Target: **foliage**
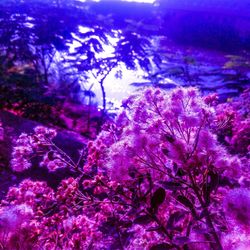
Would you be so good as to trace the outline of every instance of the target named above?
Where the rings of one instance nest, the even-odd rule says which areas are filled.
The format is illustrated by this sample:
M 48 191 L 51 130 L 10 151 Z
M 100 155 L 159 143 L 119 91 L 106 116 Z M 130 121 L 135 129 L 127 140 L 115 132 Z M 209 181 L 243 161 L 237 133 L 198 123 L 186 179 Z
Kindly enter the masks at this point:
M 38 126 L 32 134 L 21 134 L 13 149 L 11 166 L 14 171 L 22 171 L 32 166 L 34 157 L 41 160 L 40 166 L 45 167 L 52 171 L 62 167 L 67 167 L 79 175 L 75 178 L 71 177 L 62 181 L 57 189 L 53 190 L 44 183 L 27 179 L 20 183 L 18 187 L 11 187 L 6 197 L 1 203 L 0 218 L 0 235 L 1 245 L 6 249 L 177 249 L 237 249 L 243 246 L 249 247 L 249 208 L 245 203 L 249 204 L 249 182 L 245 181 L 249 176 L 246 171 L 248 160 L 243 161 L 236 155 L 230 155 L 225 147 L 218 142 L 216 132 L 217 126 L 215 96 L 202 98 L 196 88 L 178 88 L 169 92 L 148 88 L 143 93 L 133 95 L 124 102 L 124 109 L 114 123 L 106 124 L 97 139 L 88 143 L 88 154 L 86 164 L 81 163 L 86 151 L 79 152 L 79 161 L 75 162 L 53 143 L 57 131 Z M 235 241 L 236 227 L 238 234 Z M 3 227 L 2 221 L 8 226 Z

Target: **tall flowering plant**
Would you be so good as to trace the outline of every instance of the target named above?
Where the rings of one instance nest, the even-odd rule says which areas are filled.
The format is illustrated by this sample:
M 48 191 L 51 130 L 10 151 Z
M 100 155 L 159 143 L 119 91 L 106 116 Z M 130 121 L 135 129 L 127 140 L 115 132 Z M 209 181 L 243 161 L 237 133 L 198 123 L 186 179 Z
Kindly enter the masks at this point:
M 237 157 L 230 156 L 225 149 L 219 144 L 215 133 L 216 125 L 216 113 L 214 107 L 215 96 L 203 99 L 195 88 L 180 88 L 166 94 L 158 89 L 146 89 L 142 94 L 134 95 L 124 102 L 125 109 L 119 116 L 115 124 L 107 125 L 95 142 L 89 144 L 89 151 L 88 164 L 84 169 L 88 171 L 97 165 L 100 173 L 107 175 L 113 180 L 121 183 L 129 189 L 133 198 L 137 201 L 140 208 L 137 212 L 138 218 L 147 218 L 148 230 L 152 231 L 152 224 L 160 224 L 155 229 L 160 235 L 164 233 L 165 237 L 162 244 L 177 248 L 190 246 L 194 250 L 194 244 L 198 244 L 197 238 L 200 231 L 200 241 L 212 249 L 222 249 L 220 238 L 226 228 L 223 211 L 220 206 L 223 195 L 228 191 L 220 186 L 231 185 L 236 185 L 232 177 L 237 177 L 237 171 L 240 171 L 240 162 Z
M 53 171 L 62 167 L 67 167 L 78 173 L 78 177 L 65 179 L 55 191 L 50 188 L 45 183 L 25 180 L 17 187 L 11 187 L 6 199 L 1 202 L 0 219 L 0 244 L 7 249 L 22 249 L 21 246 L 34 249 L 168 249 L 186 250 L 197 249 L 230 250 L 250 246 L 247 236 L 249 229 L 250 213 L 248 203 L 250 204 L 250 193 L 246 185 L 241 188 L 242 170 L 242 164 L 236 155 L 232 156 L 218 141 L 219 112 L 216 108 L 216 95 L 203 98 L 196 88 L 178 88 L 167 93 L 157 89 L 149 88 L 139 94 L 133 95 L 123 103 L 124 109 L 113 123 L 106 124 L 97 139 L 88 143 L 88 154 L 86 164 L 81 165 L 81 157 L 76 163 L 53 142 L 56 132 L 50 129 L 39 127 L 35 129 L 34 134 L 22 134 L 14 147 L 11 164 L 13 170 L 20 172 L 32 166 L 31 158 L 38 154 L 42 160 L 40 166 Z M 8 226 L 6 231 L 2 225 L 4 220 L 10 225 L 14 223 L 17 227 Z M 238 235 L 236 240 L 236 227 Z

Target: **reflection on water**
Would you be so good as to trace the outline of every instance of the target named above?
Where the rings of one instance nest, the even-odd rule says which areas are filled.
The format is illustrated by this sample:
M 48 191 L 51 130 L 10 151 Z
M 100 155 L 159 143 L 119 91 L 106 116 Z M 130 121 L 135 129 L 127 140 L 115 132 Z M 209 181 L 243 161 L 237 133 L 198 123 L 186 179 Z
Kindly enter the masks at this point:
M 128 70 L 125 65 L 121 63 L 110 72 L 104 81 L 104 85 L 106 94 L 107 105 L 108 104 L 110 108 L 115 109 L 120 108 L 122 99 L 123 99 L 137 89 L 136 87 L 131 85 L 131 83 L 136 82 L 145 82 L 145 73 L 142 69 L 132 70 Z M 98 77 L 95 77 L 95 73 L 92 71 L 90 71 L 85 81 L 80 82 L 83 90 L 91 90 L 95 93 L 97 102 L 100 109 L 102 108 L 102 95 L 101 91 Z M 115 36 L 113 37 L 107 35 L 109 44 L 102 43 L 103 51 L 98 54 L 97 57 L 99 59 L 108 58 L 114 56 L 114 48 L 119 40 L 118 36 L 119 30 L 115 30 L 117 31 L 113 31 Z M 69 52 L 74 53 L 78 47 L 80 47 L 85 41 L 75 34 L 72 35 L 76 39 L 70 45 Z M 87 27 L 79 26 L 79 32 L 82 34 L 93 31 L 92 29 Z

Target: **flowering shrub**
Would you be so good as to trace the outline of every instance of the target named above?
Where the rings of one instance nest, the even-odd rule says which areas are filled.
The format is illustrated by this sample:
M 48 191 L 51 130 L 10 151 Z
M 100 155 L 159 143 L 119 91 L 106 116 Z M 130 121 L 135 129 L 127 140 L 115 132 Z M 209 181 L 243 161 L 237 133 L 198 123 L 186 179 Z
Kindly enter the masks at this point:
M 57 189 L 53 190 L 44 183 L 25 180 L 16 187 L 12 187 L 1 204 L 0 218 L 7 218 L 9 213 L 19 213 L 20 207 L 26 207 L 24 215 L 16 225 L 18 230 L 11 228 L 6 236 L 1 230 L 1 245 L 6 249 L 20 249 L 20 242 L 25 241 L 26 249 L 151 249 L 169 249 L 186 250 L 197 249 L 230 250 L 250 246 L 246 236 L 249 232 L 249 192 L 245 176 L 248 159 L 241 160 L 237 155 L 230 155 L 225 147 L 218 142 L 224 128 L 221 124 L 224 120 L 217 104 L 215 95 L 203 98 L 195 88 L 178 88 L 167 93 L 157 89 L 148 88 L 143 93 L 133 95 L 123 103 L 124 109 L 114 123 L 106 124 L 97 139 L 88 143 L 88 155 L 86 164 L 82 166 L 78 160 L 77 164 L 53 142 L 56 131 L 38 126 L 32 135 L 22 134 L 17 141 L 13 151 L 11 165 L 13 170 L 22 171 L 32 166 L 31 156 L 40 157 L 40 166 L 46 167 L 51 171 L 63 167 L 68 167 L 78 173 L 77 177 L 63 180 Z M 235 242 L 234 238 L 236 233 L 232 229 L 236 225 L 242 237 Z M 228 129 L 233 130 L 230 122 L 238 116 L 233 116 L 227 122 Z M 246 136 L 243 130 L 242 137 Z
M 221 139 L 224 144 L 228 145 L 231 152 L 240 154 L 245 155 L 249 152 L 250 148 L 250 109 L 249 105 L 250 101 L 250 89 L 246 89 L 243 93 L 238 99 L 238 100 L 227 103 L 221 104 L 216 107 L 217 119 L 218 126 L 217 131 Z

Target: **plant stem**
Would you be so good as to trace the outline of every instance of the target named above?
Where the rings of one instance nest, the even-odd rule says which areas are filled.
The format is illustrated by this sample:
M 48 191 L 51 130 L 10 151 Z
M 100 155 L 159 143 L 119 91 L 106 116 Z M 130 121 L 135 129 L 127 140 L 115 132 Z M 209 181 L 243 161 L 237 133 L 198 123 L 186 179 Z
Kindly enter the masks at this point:
M 211 234 L 213 237 L 215 241 L 215 245 L 214 243 L 211 243 L 212 246 L 214 250 L 223 250 L 223 248 L 220 242 L 220 240 L 217 234 L 211 218 L 210 214 L 206 205 L 203 201 L 201 196 L 199 192 L 199 190 L 193 177 L 191 173 L 189 173 L 189 177 L 192 183 L 192 187 L 203 209 L 205 216 L 207 226 L 211 229 Z

